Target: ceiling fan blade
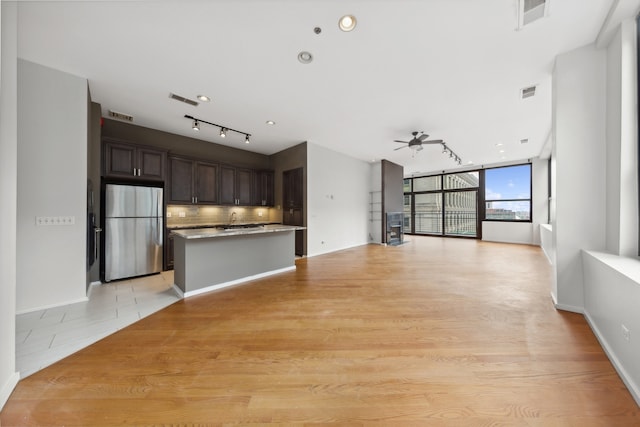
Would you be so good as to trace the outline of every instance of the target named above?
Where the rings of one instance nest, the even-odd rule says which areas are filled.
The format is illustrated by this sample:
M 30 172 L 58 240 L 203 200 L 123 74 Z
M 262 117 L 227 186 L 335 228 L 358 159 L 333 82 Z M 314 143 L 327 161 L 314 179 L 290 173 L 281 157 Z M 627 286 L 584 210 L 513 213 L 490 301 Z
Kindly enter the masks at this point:
M 417 139 L 421 141 L 423 141 L 430 136 L 427 134 L 423 134 L 417 137 Z
M 421 143 L 426 144 L 442 144 L 443 142 L 443 140 L 430 140 L 428 141 L 424 141 Z
M 403 146 L 402 146 L 395 149 L 393 150 L 395 151 L 405 148 L 406 148 L 409 146 L 407 145 Z
M 403 143 L 409 144 L 410 143 L 406 141 L 394 140 L 394 142 Z

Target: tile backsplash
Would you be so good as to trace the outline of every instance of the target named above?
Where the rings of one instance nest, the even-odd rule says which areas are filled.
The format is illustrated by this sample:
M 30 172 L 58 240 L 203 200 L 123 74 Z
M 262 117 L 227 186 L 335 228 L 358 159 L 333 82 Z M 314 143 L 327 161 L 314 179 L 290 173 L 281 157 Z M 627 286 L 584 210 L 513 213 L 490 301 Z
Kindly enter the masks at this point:
M 167 214 L 166 223 L 167 227 L 208 225 L 223 224 L 228 224 L 232 222 L 241 223 L 272 222 L 281 222 L 281 211 L 277 209 L 268 207 L 249 207 L 227 206 L 206 206 L 184 205 L 167 205 Z

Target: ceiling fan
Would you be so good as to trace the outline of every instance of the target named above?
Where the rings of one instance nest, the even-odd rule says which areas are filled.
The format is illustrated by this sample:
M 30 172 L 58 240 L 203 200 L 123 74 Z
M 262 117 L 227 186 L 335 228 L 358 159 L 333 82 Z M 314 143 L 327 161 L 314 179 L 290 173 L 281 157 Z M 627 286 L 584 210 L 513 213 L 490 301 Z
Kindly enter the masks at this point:
M 406 141 L 394 140 L 394 142 L 402 143 L 407 145 L 396 148 L 394 151 L 404 148 L 408 147 L 414 151 L 414 152 L 419 151 L 423 149 L 422 144 L 443 144 L 443 140 L 426 140 L 429 135 L 422 132 L 414 131 L 412 133 L 413 137 L 410 141 Z

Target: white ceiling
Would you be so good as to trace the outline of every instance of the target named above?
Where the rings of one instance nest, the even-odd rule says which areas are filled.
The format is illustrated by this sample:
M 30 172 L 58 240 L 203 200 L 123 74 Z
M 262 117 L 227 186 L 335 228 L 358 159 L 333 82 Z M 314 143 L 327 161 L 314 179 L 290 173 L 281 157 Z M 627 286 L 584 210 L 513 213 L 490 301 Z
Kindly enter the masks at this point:
M 405 174 L 460 169 L 438 146 L 428 146 L 413 157 L 410 149 L 393 150 L 399 146 L 393 139 L 409 140 L 411 131 L 423 131 L 435 139 L 443 139 L 462 159 L 464 167 L 510 162 L 538 157 L 551 132 L 551 77 L 555 56 L 595 41 L 614 0 L 550 0 L 548 16 L 517 32 L 518 0 L 241 0 L 197 1 L 71 1 L 19 2 L 18 43 L 19 57 L 88 79 L 92 100 L 101 104 L 104 117 L 111 110 L 134 115 L 134 124 L 270 155 L 304 140 L 366 161 L 386 159 L 404 166 Z M 196 134 L 185 114 L 252 134 L 250 145 L 237 133 L 221 140 L 217 128 L 206 125 Z M 213 101 L 194 107 L 168 98 L 170 92 L 195 100 L 197 94 L 209 95 Z M 340 32 L 336 21 L 344 14 L 355 14 L 358 27 L 351 33 Z M 536 97 L 520 100 L 520 88 L 538 84 Z M 314 54 L 314 62 L 304 65 L 296 57 L 303 50 Z M 266 120 L 275 120 L 276 126 L 267 126 Z

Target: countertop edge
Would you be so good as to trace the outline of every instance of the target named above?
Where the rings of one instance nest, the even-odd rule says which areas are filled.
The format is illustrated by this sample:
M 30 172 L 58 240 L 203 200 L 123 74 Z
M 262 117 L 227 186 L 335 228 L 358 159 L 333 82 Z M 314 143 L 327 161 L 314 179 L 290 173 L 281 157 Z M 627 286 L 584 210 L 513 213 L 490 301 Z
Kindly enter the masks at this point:
M 189 240 L 193 239 L 214 238 L 234 236 L 243 235 L 260 234 L 278 232 L 294 231 L 299 230 L 303 230 L 307 227 L 274 224 L 261 227 L 251 228 L 238 228 L 226 230 L 213 228 L 181 229 L 174 229 L 170 230 L 173 236 Z

